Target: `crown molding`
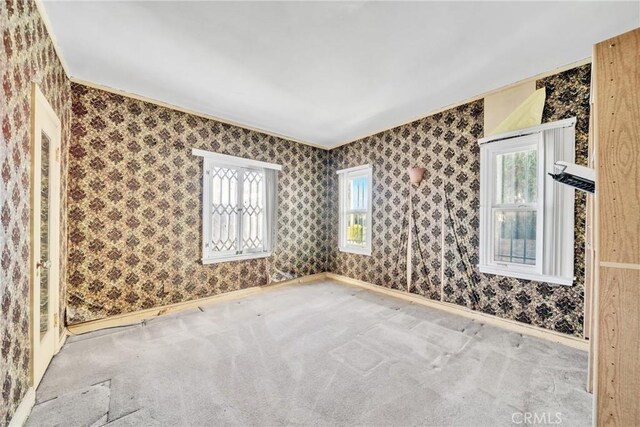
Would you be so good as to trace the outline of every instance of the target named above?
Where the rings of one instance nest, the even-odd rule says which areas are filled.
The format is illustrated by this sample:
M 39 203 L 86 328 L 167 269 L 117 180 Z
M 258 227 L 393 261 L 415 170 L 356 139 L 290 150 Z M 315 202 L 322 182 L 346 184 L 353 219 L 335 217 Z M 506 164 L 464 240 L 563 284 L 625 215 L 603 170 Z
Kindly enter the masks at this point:
M 44 6 L 43 0 L 34 0 L 36 7 L 41 18 L 43 22 L 47 33 L 52 43 L 54 50 L 59 61 L 67 77 L 70 77 L 69 67 L 68 66 L 62 55 L 62 50 L 53 31 L 52 30 L 52 26 Z
M 460 106 L 484 98 L 488 96 L 528 82 L 535 81 L 584 65 L 591 63 L 592 61 L 591 57 L 585 58 L 534 76 L 526 78 L 521 80 L 483 93 L 443 107 L 422 114 L 400 124 L 363 135 L 353 139 L 330 146 L 326 149 L 331 150 L 349 144 L 374 135 L 394 129 L 431 116 Z
M 66 74 L 71 82 L 92 88 L 139 100 L 145 102 L 196 116 L 253 131 L 285 140 L 328 151 L 411 123 L 483 98 L 488 96 L 531 81 L 535 81 L 592 62 L 591 56 L 551 70 L 480 94 L 440 108 L 423 113 L 399 124 L 381 129 L 341 142 L 331 145 L 322 145 L 313 143 L 282 134 L 204 113 L 148 97 L 77 78 L 71 75 L 67 64 L 62 55 L 62 50 L 54 34 L 42 0 L 34 0 L 35 4 L 51 40 L 57 56 Z
M 70 77 L 71 82 L 95 89 L 138 100 L 144 102 L 196 116 L 253 131 L 278 138 L 324 150 L 329 150 L 326 146 L 312 143 L 281 134 L 245 124 L 222 118 L 205 113 L 200 112 L 176 105 L 141 95 L 114 88 L 74 77 Z

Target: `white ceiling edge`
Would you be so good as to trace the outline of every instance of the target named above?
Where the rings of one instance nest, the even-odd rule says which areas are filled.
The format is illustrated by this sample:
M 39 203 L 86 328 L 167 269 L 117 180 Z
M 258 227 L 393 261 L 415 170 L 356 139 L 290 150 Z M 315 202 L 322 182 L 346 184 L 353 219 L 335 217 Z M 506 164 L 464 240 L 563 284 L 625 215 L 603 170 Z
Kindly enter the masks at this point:
M 591 63 L 591 56 L 580 60 L 506 85 L 430 111 L 409 119 L 401 123 L 350 139 L 330 146 L 311 143 L 267 130 L 258 128 L 248 124 L 235 122 L 208 114 L 203 112 L 195 111 L 185 107 L 146 97 L 141 95 L 110 87 L 94 82 L 84 80 L 69 76 L 72 82 L 96 89 L 131 98 L 163 107 L 193 115 L 226 124 L 261 133 L 270 136 L 326 150 L 331 150 L 392 129 L 403 126 L 428 117 L 486 97 L 490 95 L 527 82 L 536 81 L 584 65 Z
M 52 29 L 52 26 L 44 6 L 44 0 L 34 0 L 37 9 L 40 15 L 46 30 L 52 42 L 53 47 L 57 57 L 65 73 L 71 82 L 83 85 L 89 87 L 135 99 L 145 102 L 215 121 L 225 124 L 234 126 L 282 139 L 326 150 L 330 150 L 339 146 L 356 140 L 335 144 L 337 145 L 329 147 L 297 139 L 287 135 L 283 135 L 276 132 L 253 126 L 251 124 L 235 122 L 227 119 L 211 115 L 205 112 L 192 110 L 187 107 L 173 104 L 116 88 L 110 87 L 106 85 L 93 81 L 84 80 L 74 76 L 70 72 L 67 62 L 62 54 L 62 50 Z
M 592 64 L 592 58 L 589 56 L 542 73 L 522 79 L 482 93 L 455 102 L 418 115 L 403 122 L 371 133 L 365 134 L 350 140 L 338 143 L 328 148 L 329 150 L 358 141 L 365 138 L 406 125 L 455 108 L 487 97 L 494 94 L 504 91 L 512 87 L 518 86 L 526 83 L 539 80 L 588 64 Z
M 305 138 L 295 137 L 277 130 L 270 126 L 266 126 L 238 117 L 230 117 L 212 112 L 210 108 L 201 105 L 197 102 L 188 102 L 168 96 L 157 97 L 123 84 L 118 85 L 94 79 L 82 72 L 74 73 L 74 68 L 69 66 L 61 47 L 53 31 L 53 27 L 46 11 L 40 0 L 36 0 L 39 9 L 53 42 L 58 56 L 71 80 L 83 84 L 160 105 L 221 122 L 311 146 L 329 150 L 387 130 L 392 129 L 439 112 L 486 96 L 514 85 L 551 75 L 584 63 L 588 63 L 590 56 L 585 58 L 585 54 L 557 65 L 550 69 L 547 65 L 541 70 L 534 67 L 532 73 L 516 80 L 510 79 L 503 81 L 501 85 L 490 87 L 475 95 L 457 96 L 458 100 L 439 107 L 427 109 L 423 112 L 408 112 L 404 114 L 401 120 L 375 120 L 381 124 L 375 127 L 369 126 L 366 132 L 352 134 L 345 140 L 313 141 Z M 600 36 L 588 46 L 590 52 L 592 44 L 632 29 L 638 26 L 633 17 L 631 21 L 627 20 L 626 24 L 617 26 L 615 31 L 611 30 Z
M 278 138 L 318 148 L 329 150 L 343 144 L 338 144 L 334 147 L 327 147 L 300 140 L 286 135 L 282 135 L 269 130 L 257 128 L 245 123 L 238 123 L 231 121 L 202 112 L 191 110 L 183 106 L 175 105 L 155 99 L 150 98 L 134 93 L 130 93 L 120 89 L 106 86 L 96 82 L 81 79 L 71 75 L 67 63 L 62 54 L 61 49 L 52 28 L 42 0 L 34 0 L 37 9 L 43 21 L 46 30 L 52 42 L 53 47 L 57 57 L 65 73 L 71 82 L 116 94 L 179 111 L 222 123 L 261 133 Z
M 251 124 L 236 122 L 200 111 L 196 111 L 184 106 L 172 104 L 161 100 L 149 98 L 142 95 L 107 86 L 96 82 L 83 80 L 69 75 L 71 81 L 88 87 L 124 96 L 178 111 L 226 124 L 261 133 L 278 138 L 283 139 L 321 149 L 330 150 L 352 143 L 371 136 L 403 126 L 428 117 L 486 97 L 490 95 L 527 82 L 539 80 L 584 65 L 591 63 L 591 56 L 553 69 L 482 93 L 435 109 L 424 113 L 420 113 L 416 116 L 400 123 L 396 124 L 340 142 L 330 145 L 323 145 L 301 140 L 269 130 L 259 128 Z
M 246 123 L 235 122 L 231 120 L 211 115 L 205 112 L 193 110 L 187 107 L 182 106 L 156 99 L 147 97 L 142 95 L 111 87 L 95 82 L 85 80 L 68 75 L 69 80 L 73 83 L 79 84 L 91 88 L 138 100 L 146 103 L 150 103 L 162 107 L 181 112 L 210 120 L 263 134 L 317 148 L 329 150 L 338 146 L 327 148 L 326 146 L 315 144 L 297 139 L 286 135 L 282 135 L 272 131 L 259 128 Z

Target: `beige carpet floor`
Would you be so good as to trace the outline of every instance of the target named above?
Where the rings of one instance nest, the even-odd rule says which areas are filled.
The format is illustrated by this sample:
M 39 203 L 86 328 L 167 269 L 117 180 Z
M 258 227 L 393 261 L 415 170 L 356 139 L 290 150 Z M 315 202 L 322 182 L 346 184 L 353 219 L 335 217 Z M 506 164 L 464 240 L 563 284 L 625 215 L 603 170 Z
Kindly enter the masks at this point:
M 249 426 L 293 425 L 452 426 L 504 426 L 521 424 L 527 413 L 568 426 L 591 426 L 592 396 L 585 391 L 587 353 L 564 346 L 484 325 L 479 322 L 360 289 L 326 281 L 320 283 L 282 287 L 262 294 L 206 306 L 183 313 L 156 318 L 142 325 L 100 331 L 71 338 L 54 359 L 37 391 L 37 403 L 28 421 L 29 426 L 141 426 L 152 425 L 185 426 L 226 425 Z

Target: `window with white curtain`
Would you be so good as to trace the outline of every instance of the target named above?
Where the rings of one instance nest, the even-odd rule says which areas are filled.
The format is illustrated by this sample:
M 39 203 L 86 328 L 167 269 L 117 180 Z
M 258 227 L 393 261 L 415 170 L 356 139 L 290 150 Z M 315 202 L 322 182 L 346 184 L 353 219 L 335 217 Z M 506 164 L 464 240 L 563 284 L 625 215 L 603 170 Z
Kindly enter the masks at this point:
M 372 222 L 372 169 L 370 164 L 338 171 L 339 179 L 339 207 L 340 211 L 339 246 L 340 251 L 366 255 L 371 255 Z
M 279 165 L 193 149 L 193 155 L 203 156 L 202 262 L 206 264 L 248 259 L 270 256 L 275 246 L 277 215 L 277 173 L 281 169 Z
M 528 129 L 482 139 L 480 151 L 480 272 L 565 285 L 573 284 L 574 252 L 574 189 L 553 180 L 548 174 L 555 172 L 554 163 L 560 160 L 573 162 L 575 157 L 575 119 L 569 119 Z

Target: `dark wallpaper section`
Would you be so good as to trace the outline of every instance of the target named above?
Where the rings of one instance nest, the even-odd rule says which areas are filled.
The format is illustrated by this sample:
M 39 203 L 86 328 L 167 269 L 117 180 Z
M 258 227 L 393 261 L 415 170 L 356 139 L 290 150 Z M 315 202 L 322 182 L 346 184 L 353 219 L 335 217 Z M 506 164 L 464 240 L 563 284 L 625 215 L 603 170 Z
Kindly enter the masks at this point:
M 268 276 L 278 280 L 326 271 L 327 218 L 325 212 L 327 193 L 326 183 L 327 151 L 310 147 L 77 84 L 72 84 L 73 112 L 72 141 L 70 149 L 69 227 L 70 237 L 68 307 L 68 320 L 71 324 L 267 284 Z M 207 265 L 201 265 L 202 158 L 190 154 L 193 148 L 281 164 L 283 168 L 279 175 L 278 246 L 271 258 Z
M 329 259 L 329 271 L 388 287 L 406 289 L 406 266 L 403 259 L 406 255 L 409 186 L 406 168 L 409 164 L 427 168 L 422 184 L 412 190 L 417 229 L 412 231 L 412 292 L 433 299 L 449 302 L 498 316 L 577 336 L 583 334 L 584 278 L 584 245 L 586 200 L 583 194 L 576 194 L 575 269 L 576 282 L 571 288 L 479 273 L 477 268 L 479 243 L 479 148 L 477 141 L 483 134 L 483 101 L 479 100 L 381 133 L 331 151 L 329 174 L 330 190 L 331 244 Z M 374 170 L 373 231 L 373 253 L 371 257 L 337 252 L 338 220 L 337 216 L 338 190 L 335 170 L 371 162 Z M 589 64 L 537 81 L 537 87 L 546 87 L 547 93 L 543 117 L 545 123 L 576 116 L 576 163 L 586 164 L 588 134 L 590 73 Z
M 71 108 L 70 83 L 58 58 L 39 14 L 33 1 L 8 0 L 0 3 L 0 32 L 2 39 L 0 50 L 0 76 L 2 82 L 0 153 L 0 260 L 1 268 L 0 281 L 0 425 L 7 425 L 29 386 L 30 343 L 29 338 L 30 305 L 29 296 L 30 176 L 31 81 L 36 81 L 60 118 L 62 126 L 61 155 L 61 183 L 62 187 L 61 212 L 60 319 L 64 319 L 64 302 L 67 250 L 66 220 L 67 168 Z M 60 321 L 60 331 L 65 326 Z
M 329 173 L 328 180 L 331 193 L 328 204 L 328 211 L 331 218 L 331 229 L 328 271 L 387 287 L 398 289 L 406 289 L 406 256 L 404 250 L 406 243 L 406 224 L 402 224 L 408 209 L 408 184 L 403 180 L 408 163 L 409 140 L 415 129 L 407 125 L 330 150 Z M 337 251 L 338 244 L 339 208 L 338 181 L 337 170 L 371 163 L 373 170 L 372 205 L 372 254 L 368 256 Z
M 478 179 L 466 169 L 478 166 L 473 163 L 473 145 L 477 145 L 477 138 L 482 135 L 483 111 L 483 101 L 481 100 L 395 128 L 330 151 L 330 211 L 332 215 L 332 244 L 329 259 L 330 271 L 376 284 L 382 286 L 406 290 L 406 248 L 409 230 L 409 195 L 411 191 L 415 214 L 416 227 L 412 227 L 413 253 L 412 292 L 434 299 L 440 299 L 441 289 L 442 227 L 444 218 L 442 189 L 445 182 L 457 181 L 456 188 L 465 183 L 472 188 L 479 187 Z M 373 164 L 373 241 L 371 258 L 337 251 L 338 220 L 338 193 L 336 170 L 360 165 L 367 163 Z M 427 167 L 422 185 L 410 188 L 406 169 L 409 165 Z M 457 193 L 465 201 L 473 196 L 473 190 Z

